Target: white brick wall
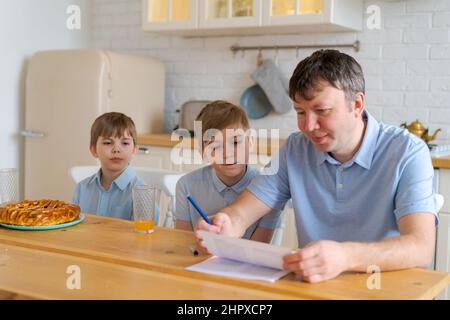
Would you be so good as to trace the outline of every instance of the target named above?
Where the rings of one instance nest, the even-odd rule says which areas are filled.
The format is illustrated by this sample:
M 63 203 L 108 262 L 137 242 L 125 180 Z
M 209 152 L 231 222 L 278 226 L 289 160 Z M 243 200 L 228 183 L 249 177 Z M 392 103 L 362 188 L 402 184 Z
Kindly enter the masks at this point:
M 95 47 L 149 55 L 161 59 L 167 66 L 166 103 L 166 131 L 176 126 L 178 114 L 174 111 L 188 99 L 226 99 L 238 104 L 241 93 L 253 83 L 249 74 L 255 69 L 256 51 L 232 56 L 229 47 L 234 44 L 249 45 L 311 44 L 348 43 L 357 39 L 361 41 L 361 51 L 356 53 L 349 49 L 343 51 L 355 57 L 363 67 L 366 78 L 367 108 L 378 119 L 391 124 L 398 124 L 418 118 L 433 130 L 439 127 L 443 128 L 439 141 L 450 142 L 450 0 L 365 1 L 365 7 L 372 4 L 380 6 L 382 23 L 381 30 L 364 30 L 358 33 L 310 34 L 270 36 L 197 38 L 181 38 L 151 34 L 141 31 L 141 0 L 93 0 L 93 42 Z M 263 119 L 251 122 L 255 128 L 278 127 L 283 123 L 281 135 L 286 135 L 296 130 L 295 113 L 284 115 L 272 114 Z M 298 62 L 315 50 L 302 50 L 298 54 L 293 50 L 285 50 L 278 53 L 278 66 L 288 78 Z M 274 58 L 274 51 L 263 52 L 266 58 Z

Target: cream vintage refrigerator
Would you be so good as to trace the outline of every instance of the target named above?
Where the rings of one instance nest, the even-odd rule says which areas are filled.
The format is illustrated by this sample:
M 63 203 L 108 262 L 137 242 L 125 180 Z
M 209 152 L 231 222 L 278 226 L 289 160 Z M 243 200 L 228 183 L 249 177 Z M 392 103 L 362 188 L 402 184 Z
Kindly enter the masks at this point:
M 98 50 L 61 50 L 40 52 L 33 55 L 29 62 L 26 83 L 26 98 L 25 127 L 21 134 L 25 140 L 24 195 L 27 199 L 51 198 L 70 201 L 75 187 L 68 174 L 68 170 L 73 166 L 98 164 L 89 152 L 90 128 L 94 119 L 105 112 L 116 111 L 125 113 L 135 121 L 138 133 L 163 132 L 165 73 L 164 65 L 158 60 L 143 56 L 138 56 Z

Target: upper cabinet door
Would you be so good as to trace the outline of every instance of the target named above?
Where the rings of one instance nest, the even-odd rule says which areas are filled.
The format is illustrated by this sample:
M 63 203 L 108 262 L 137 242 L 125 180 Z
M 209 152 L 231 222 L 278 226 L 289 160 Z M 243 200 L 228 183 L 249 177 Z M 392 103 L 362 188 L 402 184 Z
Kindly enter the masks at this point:
M 303 32 L 332 32 L 362 30 L 363 6 L 363 1 L 359 0 L 143 0 L 143 29 L 149 31 L 159 31 L 188 36 L 248 35 L 257 34 L 297 34 Z
M 323 21 L 325 8 L 324 4 L 324 0 L 272 0 L 267 2 L 264 8 L 263 19 L 265 25 L 283 25 L 295 23 L 295 24 L 302 23 L 314 23 Z
M 256 27 L 261 25 L 262 1 L 268 1 L 266 0 L 199 0 L 200 9 L 199 26 L 201 29 L 222 28 L 245 27 Z
M 196 29 L 198 26 L 198 0 L 143 0 L 143 30 L 183 30 Z
M 310 26 L 311 31 L 328 31 L 328 29 L 335 31 L 340 31 L 357 30 L 361 29 L 363 12 L 362 0 L 267 0 L 263 8 L 262 19 L 264 26 Z

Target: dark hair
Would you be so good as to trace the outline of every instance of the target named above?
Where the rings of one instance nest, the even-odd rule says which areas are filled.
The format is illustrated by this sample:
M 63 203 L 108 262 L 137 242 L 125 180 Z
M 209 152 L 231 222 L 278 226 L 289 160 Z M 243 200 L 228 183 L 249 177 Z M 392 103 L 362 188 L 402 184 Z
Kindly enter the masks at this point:
M 246 112 L 241 108 L 227 101 L 218 100 L 210 103 L 205 106 L 201 111 L 197 117 L 195 121 L 202 121 L 202 137 L 208 129 L 214 129 L 221 130 L 233 125 L 239 125 L 245 130 L 249 129 L 249 123 Z
M 90 145 L 95 147 L 98 139 L 100 136 L 109 138 L 110 137 L 116 137 L 120 138 L 127 132 L 132 137 L 134 145 L 136 145 L 136 138 L 137 134 L 134 122 L 131 118 L 122 113 L 114 112 L 110 112 L 102 115 L 97 118 L 92 125 L 91 132 Z
M 303 98 L 307 100 L 313 99 L 310 95 L 311 91 L 319 88 L 319 81 L 324 80 L 337 89 L 344 90 L 347 101 L 352 101 L 357 92 L 365 93 L 365 82 L 362 68 L 354 58 L 337 50 L 318 50 L 311 55 L 300 62 L 294 71 L 289 84 L 289 95 L 295 102 L 295 95 L 298 94 Z

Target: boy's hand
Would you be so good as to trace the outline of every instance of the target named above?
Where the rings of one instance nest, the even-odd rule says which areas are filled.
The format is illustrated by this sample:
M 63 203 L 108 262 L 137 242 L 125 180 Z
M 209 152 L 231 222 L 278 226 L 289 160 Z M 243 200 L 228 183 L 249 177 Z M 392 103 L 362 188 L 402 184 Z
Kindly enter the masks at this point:
M 211 225 L 202 219 L 200 219 L 195 229 L 196 244 L 199 251 L 203 253 L 209 253 L 203 245 L 203 240 L 200 235 L 198 231 L 201 230 L 207 231 L 229 236 L 233 236 L 232 231 L 232 225 L 230 217 L 225 213 L 220 212 L 215 215 L 209 217 L 213 224 Z

